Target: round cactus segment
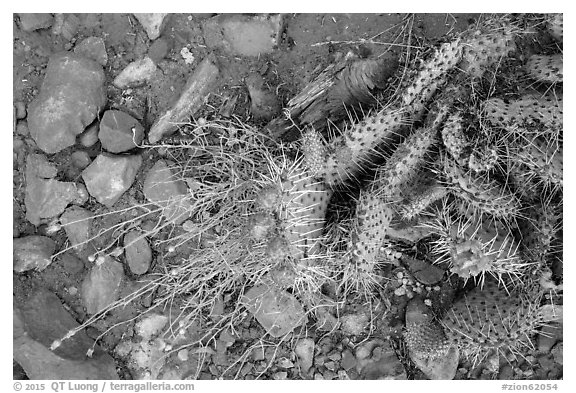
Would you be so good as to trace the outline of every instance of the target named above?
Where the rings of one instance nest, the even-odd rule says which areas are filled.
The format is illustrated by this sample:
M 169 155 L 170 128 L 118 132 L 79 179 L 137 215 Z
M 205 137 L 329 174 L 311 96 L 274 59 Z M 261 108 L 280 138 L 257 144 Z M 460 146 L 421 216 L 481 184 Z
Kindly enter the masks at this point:
M 492 98 L 484 102 L 484 112 L 487 120 L 492 124 L 504 127 L 508 125 L 515 124 L 519 125 L 539 123 L 548 126 L 562 126 L 563 120 L 563 100 L 548 96 L 541 98 L 526 96 L 518 100 L 507 102 L 499 98 Z
M 563 42 L 563 13 L 557 13 L 555 14 L 549 14 L 547 17 L 547 26 L 548 30 L 553 37 L 560 42 Z

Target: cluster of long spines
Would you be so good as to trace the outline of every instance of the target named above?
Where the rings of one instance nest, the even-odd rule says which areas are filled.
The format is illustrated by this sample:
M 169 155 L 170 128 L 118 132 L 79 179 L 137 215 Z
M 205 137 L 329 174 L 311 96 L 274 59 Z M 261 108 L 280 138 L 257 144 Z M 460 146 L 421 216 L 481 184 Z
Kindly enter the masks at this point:
M 563 146 L 557 140 L 549 140 L 536 136 L 530 137 L 523 137 L 517 145 L 511 151 L 510 159 L 513 164 L 525 167 L 533 176 L 538 177 L 545 186 L 563 187 Z
M 505 355 L 511 352 L 515 354 L 522 354 L 523 350 L 532 348 L 531 337 L 542 324 L 542 318 L 538 311 L 539 304 L 516 293 L 510 293 L 490 280 L 486 280 L 482 287 L 478 286 L 452 305 L 452 309 L 448 311 L 443 319 L 442 324 L 451 343 L 458 346 L 463 354 L 474 359 L 475 363 L 494 351 Z
M 495 168 L 499 160 L 498 151 L 490 146 L 475 146 L 472 150 L 468 158 L 467 167 L 472 171 L 477 173 L 481 173 L 489 171 Z
M 527 272 L 528 265 L 520 259 L 519 244 L 508 225 L 485 215 L 476 214 L 463 204 L 454 202 L 448 203 L 448 199 L 444 199 L 442 206 L 437 207 L 436 218 L 425 225 L 434 233 L 440 236 L 433 243 L 432 253 L 436 256 L 436 262 L 449 264 L 450 272 L 466 280 L 483 281 L 486 276 L 491 276 L 502 282 L 506 280 L 513 281 Z
M 356 208 L 355 223 L 354 223 L 349 246 L 351 253 L 351 262 L 356 264 L 360 269 L 368 272 L 372 271 L 376 262 L 378 254 L 385 241 L 388 228 L 392 219 L 393 213 L 391 207 L 375 194 L 363 191 L 360 196 Z
M 562 43 L 563 41 L 563 13 L 557 13 L 555 14 L 549 14 L 546 19 L 547 25 L 548 30 L 553 37 L 557 40 Z
M 474 78 L 480 78 L 492 65 L 499 64 L 503 58 L 509 55 L 515 48 L 514 40 L 516 35 L 513 28 L 509 24 L 494 30 L 484 33 L 479 31 L 466 40 L 462 52 L 462 61 L 458 68 Z
M 385 200 L 391 201 L 400 197 L 400 191 L 417 173 L 422 166 L 426 155 L 431 147 L 436 141 L 436 129 L 429 127 L 424 127 L 414 131 L 403 143 L 402 142 L 382 167 L 379 168 L 375 177 L 371 185 L 372 190 Z
M 543 97 L 536 97 L 526 96 L 520 99 L 508 102 L 498 98 L 492 98 L 484 102 L 483 106 L 483 110 L 486 120 L 494 125 L 505 127 L 511 125 L 518 125 L 539 123 L 549 127 L 555 127 L 563 125 L 563 99 L 549 96 Z
M 493 179 L 482 177 L 470 171 L 465 171 L 461 168 L 449 157 L 445 157 L 444 162 L 443 169 L 446 180 L 455 195 L 465 201 L 478 210 L 499 218 L 513 218 L 518 216 L 521 205 L 519 198 L 506 187 Z
M 553 55 L 532 55 L 528 60 L 526 64 L 527 71 L 531 78 L 539 82 L 558 83 L 563 83 L 563 54 L 555 54 Z

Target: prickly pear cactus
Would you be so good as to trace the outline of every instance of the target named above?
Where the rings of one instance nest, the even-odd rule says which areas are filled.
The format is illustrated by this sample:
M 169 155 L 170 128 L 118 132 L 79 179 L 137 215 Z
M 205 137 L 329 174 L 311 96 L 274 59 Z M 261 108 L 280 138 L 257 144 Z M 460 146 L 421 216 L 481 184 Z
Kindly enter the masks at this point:
M 554 38 L 560 42 L 563 42 L 563 13 L 557 13 L 555 14 L 551 14 L 547 15 L 546 22 L 547 27 L 550 33 Z
M 480 361 L 493 351 L 505 354 L 511 352 L 515 354 L 521 353 L 524 348 L 532 346 L 531 337 L 542 324 L 542 318 L 538 310 L 539 304 L 523 294 L 508 291 L 491 280 L 487 280 L 482 287 L 478 286 L 454 304 L 441 321 L 450 342 L 460 348 L 461 354 L 476 361 Z
M 528 60 L 526 66 L 528 74 L 536 81 L 552 83 L 563 83 L 563 54 L 555 54 L 553 55 L 532 55 Z
M 486 120 L 495 125 L 504 127 L 513 124 L 521 125 L 538 123 L 548 127 L 561 126 L 563 122 L 563 103 L 562 99 L 548 96 L 542 98 L 538 97 L 525 96 L 517 100 L 507 102 L 499 98 L 491 98 L 484 103 L 484 109 Z

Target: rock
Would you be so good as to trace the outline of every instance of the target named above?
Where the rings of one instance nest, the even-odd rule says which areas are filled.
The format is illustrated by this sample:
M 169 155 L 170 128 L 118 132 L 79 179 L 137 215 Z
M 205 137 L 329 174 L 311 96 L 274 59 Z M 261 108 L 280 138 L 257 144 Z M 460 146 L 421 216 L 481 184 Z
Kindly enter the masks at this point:
M 13 270 L 19 273 L 27 271 L 32 269 L 41 270 L 45 269 L 52 262 L 51 258 L 56 248 L 56 243 L 50 238 L 42 236 L 31 235 L 25 237 L 13 239 Z
M 404 380 L 408 378 L 404 367 L 397 357 L 395 352 L 387 342 L 385 345 L 381 347 L 378 358 L 368 362 L 361 370 L 361 375 L 363 379 L 370 380 Z
M 86 151 L 78 150 L 71 154 L 71 159 L 72 165 L 79 169 L 83 169 L 90 165 L 91 161 L 92 161 L 89 155 Z
M 168 322 L 168 317 L 161 314 L 152 313 L 145 316 L 135 324 L 135 333 L 143 338 L 143 340 L 149 341 L 154 337 L 160 334 Z
M 83 251 L 86 247 L 91 235 L 92 221 L 93 214 L 89 210 L 76 206 L 68 207 L 60 218 L 60 222 L 64 229 L 72 247 L 78 251 Z
M 105 77 L 102 67 L 94 61 L 69 52 L 53 54 L 49 59 L 45 77 L 38 95 L 30 104 L 29 108 L 28 123 L 31 135 L 40 149 L 49 154 L 56 153 L 74 144 L 77 136 L 93 121 L 107 102 L 106 91 L 104 85 Z
M 554 361 L 558 364 L 563 365 L 563 342 L 561 342 L 554 346 L 554 347 L 551 352 L 554 358 Z
M 265 356 L 265 351 L 263 347 L 257 347 L 253 349 L 251 353 L 252 357 L 252 360 L 255 362 L 261 361 L 266 359 Z
M 79 135 L 78 139 L 81 145 L 85 147 L 90 147 L 97 143 L 99 139 L 98 140 L 99 125 L 99 121 L 92 124 L 85 130 Z
M 139 275 L 146 273 L 150 267 L 152 260 L 152 251 L 143 234 L 133 229 L 124 236 L 125 258 L 132 273 Z
M 191 204 L 187 198 L 188 192 L 186 183 L 182 180 L 176 179 L 166 161 L 162 160 L 158 160 L 146 175 L 143 188 L 143 193 L 147 200 L 154 203 L 163 208 L 162 214 L 165 219 L 180 224 L 189 218 L 189 212 Z
M 353 353 L 348 349 L 347 349 L 342 352 L 341 366 L 342 368 L 347 371 L 352 369 L 356 367 L 357 363 L 357 360 Z
M 116 110 L 109 110 L 104 113 L 100 123 L 98 137 L 101 142 L 103 148 L 112 153 L 118 153 L 127 151 L 134 148 L 141 143 L 144 137 L 144 129 L 140 123 L 133 117 L 123 112 Z
M 288 374 L 286 371 L 280 371 L 273 374 L 273 379 L 276 380 L 287 380 Z
M 138 170 L 142 162 L 142 157 L 138 155 L 128 156 L 116 156 L 105 153 L 102 153 L 81 173 L 89 193 L 98 201 L 108 207 L 110 207 L 119 200 L 123 193 L 130 188 L 135 179 Z
M 347 314 L 341 317 L 341 324 L 340 328 L 345 335 L 360 335 L 364 333 L 365 329 L 368 325 L 370 319 L 368 314 L 364 312 L 359 312 L 352 314 Z
M 53 179 L 57 174 L 57 170 L 55 166 L 47 161 L 43 155 L 37 154 L 30 154 L 27 159 L 26 166 L 26 193 L 25 197 L 26 213 L 26 219 L 35 225 L 39 225 L 41 220 L 54 217 L 63 212 L 70 203 L 77 203 L 82 201 L 83 197 L 78 187 L 75 183 L 58 181 Z
M 28 136 L 29 134 L 29 129 L 28 124 L 26 120 L 20 120 L 16 125 L 16 131 L 15 129 L 16 134 L 24 136 Z
M 148 50 L 148 57 L 150 58 L 157 64 L 166 57 L 171 48 L 169 43 L 166 39 L 159 38 L 154 41 Z
M 101 65 L 106 67 L 108 60 L 108 58 L 104 41 L 101 37 L 88 37 L 80 42 L 74 49 L 74 52 L 80 55 L 88 58 L 95 61 Z
M 122 89 L 139 86 L 148 83 L 153 78 L 157 70 L 157 67 L 153 60 L 148 57 L 130 63 L 113 81 L 114 86 Z
M 18 101 L 14 103 L 14 107 L 15 117 L 17 120 L 22 120 L 26 118 L 27 112 L 25 103 L 21 101 Z
M 52 14 L 46 13 L 19 13 L 20 24 L 23 30 L 28 32 L 51 27 L 53 22 L 53 18 Z
M 56 296 L 45 290 L 40 290 L 31 302 L 27 304 L 23 312 L 15 305 L 13 309 L 13 357 L 22 367 L 26 371 L 26 375 L 33 380 L 97 380 L 106 379 L 115 380 L 119 379 L 113 359 L 96 345 L 92 358 L 86 358 L 86 350 L 92 346 L 92 342 L 81 329 L 71 338 L 62 342 L 61 346 L 52 351 L 49 349 L 50 341 L 64 337 L 71 329 L 75 329 L 78 325 L 64 309 Z
M 425 261 L 406 257 L 404 257 L 402 262 L 406 263 L 409 269 L 416 279 L 423 284 L 428 285 L 433 285 L 441 281 L 445 273 L 443 269 L 437 266 L 431 264 Z
M 219 70 L 216 64 L 216 59 L 214 55 L 209 55 L 197 66 L 193 73 L 189 78 L 177 102 L 155 122 L 150 131 L 148 138 L 151 143 L 156 143 L 164 136 L 173 133 L 177 128 L 177 124 L 182 122 L 195 115 L 197 111 L 201 108 L 215 84 L 219 74 Z
M 260 121 L 270 121 L 280 113 L 281 106 L 276 95 L 266 87 L 264 79 L 258 73 L 253 73 L 244 80 L 249 91 L 251 102 L 251 113 L 255 120 Z
M 307 319 L 302 306 L 295 297 L 287 292 L 263 284 L 251 288 L 244 296 L 242 301 L 260 324 L 264 327 L 269 334 L 274 337 L 281 337 L 287 334 L 297 327 L 306 323 Z
M 314 350 L 315 344 L 313 339 L 309 338 L 305 338 L 299 340 L 296 345 L 294 351 L 298 358 L 298 362 L 303 373 L 307 374 L 313 364 L 314 358 Z
M 159 37 L 164 23 L 168 14 L 169 13 L 135 13 L 133 14 L 140 23 L 146 32 L 150 40 L 154 40 Z
M 58 262 L 63 269 L 68 273 L 72 275 L 82 274 L 84 270 L 84 262 L 79 258 L 71 252 L 65 252 L 59 256 L 59 260 Z
M 221 49 L 233 55 L 250 56 L 258 56 L 262 54 L 271 53 L 277 44 L 277 38 L 281 23 L 281 15 L 266 16 L 228 15 L 223 14 L 203 21 L 202 25 L 203 29 L 205 42 L 208 47 L 212 49 Z
M 104 255 L 102 264 L 95 264 L 83 282 L 81 291 L 82 299 L 88 314 L 95 314 L 101 311 L 118 299 L 120 291 L 120 285 L 124 276 L 124 272 L 122 264 L 110 257 Z
M 81 22 L 80 18 L 76 15 L 72 13 L 58 13 L 54 15 L 54 22 L 52 28 L 52 34 L 57 36 L 60 35 L 66 40 L 71 41 L 74 36 L 78 33 L 80 26 Z

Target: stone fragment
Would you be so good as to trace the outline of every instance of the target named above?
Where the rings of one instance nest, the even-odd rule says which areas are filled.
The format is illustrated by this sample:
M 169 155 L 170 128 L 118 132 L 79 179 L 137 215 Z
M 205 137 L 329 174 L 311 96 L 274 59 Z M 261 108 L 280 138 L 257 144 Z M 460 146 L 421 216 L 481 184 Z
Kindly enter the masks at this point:
M 163 208 L 162 214 L 166 220 L 173 221 L 177 224 L 180 224 L 188 218 L 191 204 L 188 198 L 187 200 L 188 192 L 187 187 L 185 182 L 176 178 L 165 160 L 158 160 L 147 174 L 144 182 L 143 193 L 148 200 Z
M 78 137 L 80 144 L 85 147 L 91 147 L 98 142 L 99 122 L 96 122 L 87 127 Z
M 52 262 L 51 258 L 56 248 L 56 243 L 49 237 L 32 235 L 13 239 L 13 270 L 16 272 L 21 273 L 32 269 L 41 270 L 45 269 Z
M 53 22 L 53 18 L 52 14 L 46 13 L 19 13 L 20 24 L 23 30 L 28 32 L 51 27 Z
M 108 58 L 104 41 L 101 37 L 88 37 L 83 40 L 74 48 L 74 52 L 95 61 L 101 65 L 106 67 L 108 60 Z
M 302 306 L 295 297 L 287 292 L 263 284 L 251 288 L 244 296 L 242 301 L 260 324 L 264 327 L 269 334 L 274 337 L 281 337 L 287 334 L 297 327 L 306 323 L 307 319 Z
M 88 314 L 95 314 L 101 311 L 118 299 L 120 291 L 120 285 L 124 276 L 124 272 L 122 264 L 110 257 L 104 256 L 103 262 L 99 264 L 95 264 L 92 268 L 90 272 L 83 281 L 81 291 L 82 299 Z
M 170 50 L 170 45 L 168 41 L 164 39 L 160 38 L 155 40 L 152 44 L 148 50 L 148 56 L 157 64 L 163 59 L 165 58 Z
M 313 339 L 309 338 L 305 338 L 298 341 L 294 350 L 295 353 L 298 358 L 298 362 L 303 373 L 307 374 L 313 364 L 314 358 L 314 352 L 315 344 Z
M 152 260 L 152 251 L 143 234 L 133 229 L 124 236 L 125 257 L 131 272 L 138 275 L 146 273 L 150 267 Z
M 27 114 L 26 106 L 24 102 L 20 101 L 18 101 L 14 103 L 14 107 L 15 117 L 17 120 L 22 120 L 26 118 Z
M 71 159 L 72 165 L 79 169 L 83 169 L 87 167 L 91 162 L 91 158 L 87 152 L 82 150 L 78 150 L 71 154 Z
M 551 352 L 554 358 L 554 361 L 558 364 L 563 365 L 563 342 L 560 342 L 553 348 Z
M 407 375 L 403 365 L 399 360 L 395 352 L 387 342 L 384 346 L 380 347 L 379 354 L 365 364 L 361 371 L 362 378 L 368 380 L 403 380 L 407 379 Z
M 166 19 L 167 13 L 135 13 L 133 14 L 140 23 L 146 32 L 150 40 L 155 40 L 160 36 L 162 28 Z
M 135 179 L 138 170 L 142 162 L 142 157 L 138 155 L 128 156 L 117 156 L 105 153 L 101 153 L 82 173 L 82 176 L 89 192 L 97 201 L 109 207 L 118 201 L 124 192 L 130 188 Z
M 61 52 L 50 57 L 47 68 L 45 77 L 38 95 L 30 104 L 29 108 L 28 123 L 31 135 L 40 149 L 49 154 L 56 153 L 74 144 L 77 136 L 93 121 L 105 105 L 107 100 L 104 86 L 105 76 L 101 65 L 91 60 L 70 52 Z
M 100 123 L 98 137 L 101 142 L 103 148 L 112 153 L 120 153 L 134 148 L 141 143 L 144 137 L 144 129 L 137 119 L 121 111 L 115 110 L 109 110 L 104 113 Z
M 63 227 L 70 242 L 72 247 L 79 251 L 85 250 L 91 235 L 92 221 L 93 214 L 88 210 L 77 206 L 73 206 L 68 208 L 60 217 L 60 223 Z
M 209 55 L 197 66 L 192 75 L 188 79 L 183 91 L 178 100 L 173 107 L 164 113 L 153 125 L 149 133 L 149 138 L 150 143 L 156 143 L 164 136 L 169 135 L 177 129 L 177 124 L 182 122 L 193 115 L 200 109 L 214 85 L 219 74 L 219 70 L 216 64 L 216 59 L 214 55 Z
M 121 89 L 125 89 L 129 87 L 134 87 L 146 84 L 148 82 L 153 78 L 157 70 L 157 67 L 153 60 L 148 57 L 133 62 L 124 68 L 118 76 L 113 80 L 113 85 Z
M 355 313 L 347 314 L 341 317 L 341 325 L 340 327 L 343 333 L 347 335 L 359 335 L 363 334 L 365 330 L 369 323 L 369 315 L 364 312 Z
M 87 351 L 92 348 L 93 343 L 82 330 L 67 340 L 62 341 L 60 346 L 51 351 L 50 347 L 55 340 L 59 340 L 70 331 L 78 326 L 77 322 L 69 315 L 55 295 L 43 288 L 20 309 L 16 303 L 13 308 L 13 356 L 26 372 L 27 376 L 33 380 L 100 380 L 105 379 L 114 380 L 119 379 L 114 361 L 109 355 L 96 346 L 91 358 L 86 357 Z
M 26 193 L 25 197 L 26 213 L 26 219 L 35 225 L 39 225 L 42 219 L 52 218 L 63 212 L 70 203 L 80 203 L 83 199 L 79 187 L 75 183 L 69 182 L 63 182 L 53 179 L 57 174 L 57 170 L 55 166 L 47 161 L 43 155 L 37 154 L 30 154 L 27 159 L 26 166 Z
M 203 21 L 203 29 L 205 42 L 208 47 L 214 49 L 221 49 L 232 55 L 251 56 L 257 56 L 264 54 L 271 53 L 277 44 L 277 38 L 281 23 L 281 15 L 265 16 L 255 16 L 223 14 Z
M 423 284 L 428 285 L 433 285 L 441 281 L 445 273 L 443 269 L 437 266 L 431 264 L 425 261 L 406 257 L 402 259 L 407 265 L 409 269 L 416 279 Z

